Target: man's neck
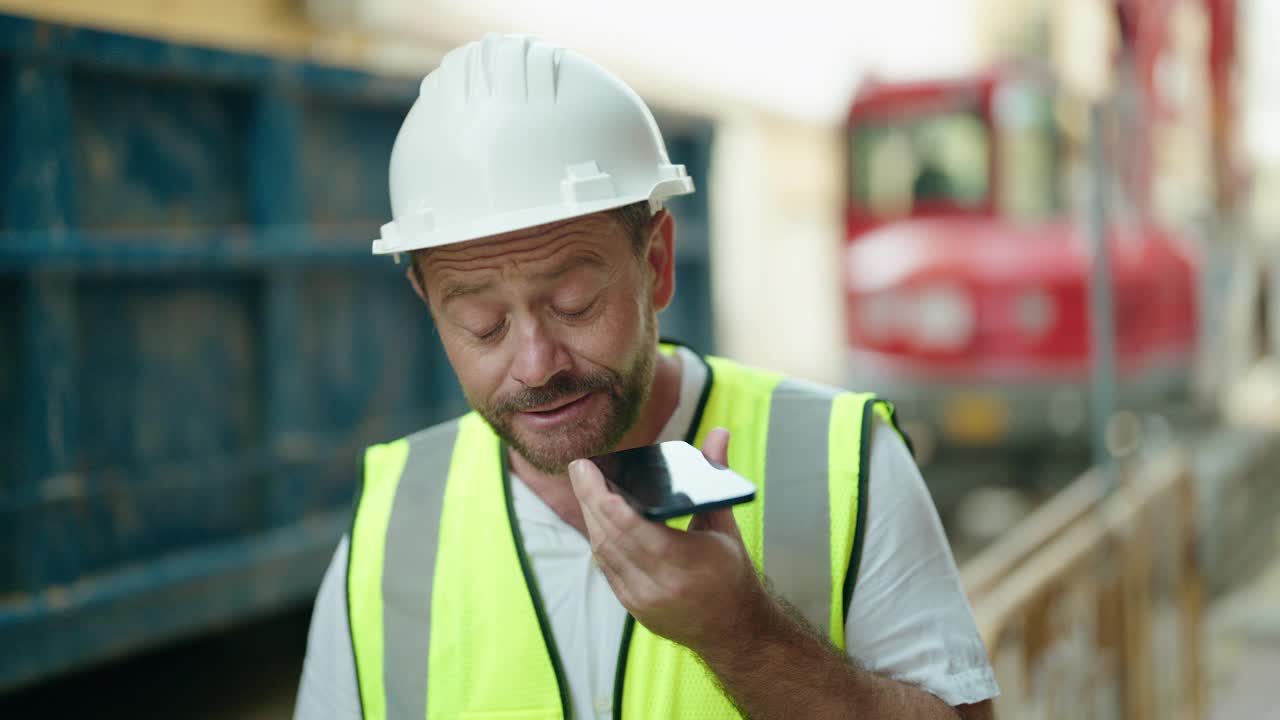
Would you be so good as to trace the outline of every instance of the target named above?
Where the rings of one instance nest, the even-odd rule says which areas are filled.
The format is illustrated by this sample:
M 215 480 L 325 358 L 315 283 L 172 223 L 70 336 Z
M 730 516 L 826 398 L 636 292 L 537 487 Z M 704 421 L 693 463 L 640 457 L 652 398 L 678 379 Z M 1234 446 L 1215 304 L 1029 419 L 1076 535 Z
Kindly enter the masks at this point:
M 612 450 L 622 450 L 654 443 L 674 413 L 679 403 L 682 371 L 679 358 L 658 352 L 656 361 L 654 380 L 647 400 L 635 424 Z M 562 519 L 586 536 L 586 530 L 579 505 L 573 493 L 567 473 L 553 474 L 540 472 L 517 453 L 508 449 L 511 470 Z

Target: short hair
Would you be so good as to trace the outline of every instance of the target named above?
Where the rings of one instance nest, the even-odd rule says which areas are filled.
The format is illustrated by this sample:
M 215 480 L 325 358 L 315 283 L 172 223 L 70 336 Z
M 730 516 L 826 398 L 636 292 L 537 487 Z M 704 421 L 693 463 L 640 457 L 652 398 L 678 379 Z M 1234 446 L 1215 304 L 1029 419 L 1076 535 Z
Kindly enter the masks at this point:
M 631 239 L 632 250 L 638 258 L 643 258 L 647 247 L 649 225 L 654 213 L 647 199 L 607 211 L 604 213 L 616 222 Z M 408 253 L 411 272 L 421 288 L 425 291 L 426 287 L 425 279 L 418 261 L 428 250 L 412 250 Z
M 654 214 L 647 199 L 639 202 L 628 204 L 610 211 L 606 213 L 616 222 L 631 236 L 633 250 L 638 257 L 643 257 L 647 247 L 649 224 Z

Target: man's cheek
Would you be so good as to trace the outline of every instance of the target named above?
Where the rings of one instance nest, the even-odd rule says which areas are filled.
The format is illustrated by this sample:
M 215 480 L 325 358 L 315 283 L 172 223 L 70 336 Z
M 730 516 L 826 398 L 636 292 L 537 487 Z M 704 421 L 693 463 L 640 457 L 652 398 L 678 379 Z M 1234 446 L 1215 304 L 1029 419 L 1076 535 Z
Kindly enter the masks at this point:
M 494 407 L 502 395 L 501 389 L 502 385 L 501 378 L 493 376 L 490 370 L 482 360 L 470 361 L 463 357 L 460 362 L 454 362 L 453 367 L 464 395 L 470 404 L 477 407 Z
M 641 327 L 640 316 L 630 312 L 616 312 L 602 315 L 598 322 L 588 327 L 581 337 L 581 355 L 595 363 L 615 370 L 622 366 L 639 340 L 639 331 Z

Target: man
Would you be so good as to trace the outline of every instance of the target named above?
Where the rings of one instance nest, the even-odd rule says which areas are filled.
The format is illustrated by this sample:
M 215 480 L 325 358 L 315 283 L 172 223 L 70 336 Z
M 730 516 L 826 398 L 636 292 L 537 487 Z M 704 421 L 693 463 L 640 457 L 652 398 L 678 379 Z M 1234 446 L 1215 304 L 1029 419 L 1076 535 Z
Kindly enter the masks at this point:
M 996 686 L 930 498 L 885 404 L 870 397 L 814 386 L 658 342 L 657 314 L 673 297 L 675 224 L 661 201 L 694 191 L 683 167 L 670 164 L 650 112 L 633 92 L 604 69 L 577 54 L 529 38 L 489 36 L 450 53 L 427 79 L 397 138 L 390 167 L 394 221 L 384 227 L 374 252 L 410 254 L 409 280 L 432 314 L 448 357 L 474 413 L 369 451 L 352 532 L 341 543 L 317 597 L 296 713 L 299 718 L 721 718 L 987 718 Z M 757 501 L 668 526 L 645 521 L 608 489 L 588 456 L 683 437 L 756 482 Z

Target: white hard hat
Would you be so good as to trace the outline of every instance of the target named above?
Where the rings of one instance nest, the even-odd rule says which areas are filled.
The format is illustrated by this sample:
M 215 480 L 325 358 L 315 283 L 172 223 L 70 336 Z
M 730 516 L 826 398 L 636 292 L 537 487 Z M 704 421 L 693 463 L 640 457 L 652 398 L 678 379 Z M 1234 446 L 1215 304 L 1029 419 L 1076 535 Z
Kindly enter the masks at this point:
M 447 53 L 439 67 L 427 75 L 399 132 L 391 154 L 389 180 L 393 221 L 382 226 L 380 239 L 373 241 L 373 254 L 391 254 L 461 242 L 647 201 L 655 210 L 664 198 L 695 192 L 684 166 L 671 164 L 653 115 L 635 92 L 603 67 L 572 51 L 530 37 L 490 35 Z

